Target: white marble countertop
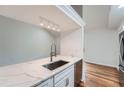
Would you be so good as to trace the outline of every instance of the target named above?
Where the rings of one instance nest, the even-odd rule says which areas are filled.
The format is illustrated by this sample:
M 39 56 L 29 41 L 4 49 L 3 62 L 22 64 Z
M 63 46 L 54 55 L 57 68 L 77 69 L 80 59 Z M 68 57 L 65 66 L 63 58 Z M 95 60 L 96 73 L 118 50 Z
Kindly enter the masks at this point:
M 42 66 L 42 65 L 46 64 L 51 63 L 49 56 L 48 58 L 38 59 L 40 60 L 35 60 L 23 63 L 17 64 L 1 67 L 0 68 L 0 86 L 3 87 L 10 87 L 8 86 L 13 87 L 11 86 L 16 87 L 28 87 L 33 85 L 37 83 L 45 80 L 61 71 L 75 63 L 80 60 L 82 59 L 78 57 L 62 56 L 58 55 L 60 56 L 54 57 L 53 56 L 53 61 L 62 60 L 69 61 L 69 63 L 62 66 L 52 71 Z

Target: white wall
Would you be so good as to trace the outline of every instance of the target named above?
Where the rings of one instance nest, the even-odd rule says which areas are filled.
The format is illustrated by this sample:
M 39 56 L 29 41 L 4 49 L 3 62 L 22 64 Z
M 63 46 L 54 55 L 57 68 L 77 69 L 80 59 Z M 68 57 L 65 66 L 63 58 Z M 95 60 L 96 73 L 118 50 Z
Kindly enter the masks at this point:
M 103 29 L 96 29 L 98 30 L 94 30 L 86 31 L 84 33 L 84 47 L 85 45 L 84 59 L 85 61 L 90 62 L 97 64 L 105 65 L 108 66 L 117 67 L 118 65 L 119 60 L 118 55 L 119 55 L 118 40 L 118 32 L 113 30 Z
M 84 56 L 84 60 L 90 62 L 97 64 L 105 65 L 107 66 L 118 67 L 119 60 L 118 55 L 119 57 L 119 49 L 118 45 L 119 45 L 118 35 L 118 31 L 116 30 L 111 30 L 108 28 L 109 16 L 110 9 L 110 5 L 102 5 L 104 6 L 98 5 L 92 5 L 90 6 L 86 5 L 88 6 L 83 6 L 83 18 L 86 23 L 86 25 L 84 31 L 84 43 L 85 49 Z
M 60 53 L 61 55 L 74 56 L 83 58 L 83 54 L 84 40 L 84 29 L 83 28 L 81 29 L 76 30 L 72 31 L 66 32 L 61 33 L 60 44 Z M 82 75 L 82 81 L 84 78 L 82 73 Z
M 83 38 L 84 32 L 83 34 L 83 29 L 77 29 L 79 30 L 70 31 L 61 33 L 61 38 L 60 43 L 61 41 L 60 46 L 60 54 L 63 55 L 70 55 L 68 56 L 72 55 L 71 56 L 83 57 Z
M 15 64 L 28 61 L 42 58 L 47 57 L 50 55 L 50 47 L 52 43 L 54 40 L 54 36 L 52 34 L 45 30 L 39 27 L 29 24 L 25 23 L 15 20 L 11 19 L 6 17 L 0 16 L 0 66 L 10 65 L 11 64 Z

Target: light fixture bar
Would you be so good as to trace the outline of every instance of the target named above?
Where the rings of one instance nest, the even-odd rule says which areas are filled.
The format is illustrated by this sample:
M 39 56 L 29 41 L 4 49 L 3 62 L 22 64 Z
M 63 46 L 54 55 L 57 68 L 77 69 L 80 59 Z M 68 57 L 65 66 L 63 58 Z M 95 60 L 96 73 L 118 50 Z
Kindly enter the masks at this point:
M 59 32 L 60 30 L 60 26 L 57 24 L 45 18 L 40 16 L 39 19 L 40 17 L 40 24 L 41 26 L 50 30 L 56 31 Z

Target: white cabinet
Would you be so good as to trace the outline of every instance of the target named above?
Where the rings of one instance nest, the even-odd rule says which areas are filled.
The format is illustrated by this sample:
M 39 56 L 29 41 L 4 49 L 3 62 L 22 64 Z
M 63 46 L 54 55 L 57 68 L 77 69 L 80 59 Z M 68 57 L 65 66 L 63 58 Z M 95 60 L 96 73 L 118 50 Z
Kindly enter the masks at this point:
M 55 87 L 74 87 L 74 76 L 73 72 L 71 72 L 63 78 L 57 83 L 56 82 Z
M 37 84 L 37 87 L 74 87 L 74 65 L 71 66 L 62 71 L 50 78 L 39 84 Z
M 37 87 L 53 87 L 53 78 L 51 78 L 37 85 Z
M 54 86 L 57 87 L 74 87 L 74 65 L 71 66 L 58 74 L 54 76 Z

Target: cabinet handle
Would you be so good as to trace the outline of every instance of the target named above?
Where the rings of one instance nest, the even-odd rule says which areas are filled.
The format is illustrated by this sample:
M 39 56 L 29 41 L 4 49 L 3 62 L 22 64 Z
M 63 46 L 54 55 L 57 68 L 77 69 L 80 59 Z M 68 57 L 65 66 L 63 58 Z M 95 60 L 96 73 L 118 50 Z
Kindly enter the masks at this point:
M 69 84 L 69 79 L 67 77 L 66 81 L 66 85 L 64 86 L 68 86 Z

